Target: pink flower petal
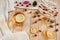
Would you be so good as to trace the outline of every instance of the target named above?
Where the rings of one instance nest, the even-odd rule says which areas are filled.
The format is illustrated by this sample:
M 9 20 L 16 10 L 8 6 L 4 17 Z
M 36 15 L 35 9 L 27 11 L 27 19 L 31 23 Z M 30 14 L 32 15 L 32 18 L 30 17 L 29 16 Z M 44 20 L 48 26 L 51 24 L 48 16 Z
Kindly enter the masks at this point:
M 29 4 L 29 1 L 24 1 L 23 4 Z

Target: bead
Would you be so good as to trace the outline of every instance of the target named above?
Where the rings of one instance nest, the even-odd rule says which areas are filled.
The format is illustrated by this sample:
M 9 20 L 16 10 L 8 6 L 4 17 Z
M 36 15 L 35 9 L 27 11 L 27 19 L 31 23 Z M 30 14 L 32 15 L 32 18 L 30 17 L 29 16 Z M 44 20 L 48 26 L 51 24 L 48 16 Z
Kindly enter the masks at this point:
M 33 3 L 34 8 L 37 4 L 37 2 L 35 0 Z

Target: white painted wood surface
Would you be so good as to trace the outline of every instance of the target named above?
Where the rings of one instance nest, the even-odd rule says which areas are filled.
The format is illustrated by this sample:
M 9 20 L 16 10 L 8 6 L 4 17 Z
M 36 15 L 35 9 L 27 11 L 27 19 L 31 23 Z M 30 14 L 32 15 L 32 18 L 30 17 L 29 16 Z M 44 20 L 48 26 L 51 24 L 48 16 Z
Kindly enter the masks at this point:
M 6 18 L 6 21 L 8 19 L 8 11 L 14 10 L 14 6 L 13 6 L 14 5 L 14 2 L 15 0 L 13 1 L 13 0 L 2 0 L 0 1 L 0 15 L 3 14 L 5 17 Z M 59 31 L 57 32 L 57 40 L 60 40 L 60 25 L 57 28 L 59 28 Z M 60 0 L 54 0 L 54 2 L 56 2 L 58 7 L 60 7 Z M 58 19 L 57 22 L 59 22 L 60 23 L 60 13 L 57 18 Z M 18 1 L 22 1 L 22 0 L 18 0 Z M 60 9 L 58 8 L 60 12 Z M 30 2 L 31 0 L 29 0 Z M 24 0 L 23 0 L 24 1 Z M 42 40 L 42 39 L 41 39 Z

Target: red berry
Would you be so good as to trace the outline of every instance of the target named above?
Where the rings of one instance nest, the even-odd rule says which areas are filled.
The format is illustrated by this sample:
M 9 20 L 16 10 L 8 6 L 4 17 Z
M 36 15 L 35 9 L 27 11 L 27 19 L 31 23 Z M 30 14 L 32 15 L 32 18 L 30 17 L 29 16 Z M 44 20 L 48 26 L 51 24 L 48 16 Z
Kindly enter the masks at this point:
M 53 28 L 53 25 L 49 25 L 50 28 Z
M 55 29 L 55 32 L 59 31 L 57 30 L 59 29 Z
M 31 14 L 32 12 L 33 11 L 28 12 Z
M 38 34 L 33 35 L 36 37 L 37 35 Z
M 39 17 L 38 21 L 42 20 L 40 19 Z
M 37 21 L 34 22 L 37 23 Z
M 37 15 L 37 17 L 40 17 L 40 15 Z
M 22 3 L 21 6 L 24 6 Z
M 43 32 L 40 30 L 38 30 L 38 32 Z
M 28 4 L 31 5 L 31 3 Z
M 32 24 L 37 23 L 37 21 L 36 21 Z
M 38 14 L 40 13 L 36 11 L 35 13 Z
M 44 9 L 42 10 L 48 11 L 48 9 Z
M 52 13 L 54 12 L 53 10 Z
M 47 14 L 45 12 L 42 13 Z
M 19 4 L 15 5 L 18 6 L 19 6 Z
M 53 9 L 58 9 L 56 7 Z
M 60 25 L 58 23 L 55 25 Z
M 17 3 L 17 1 L 14 2 Z
M 27 11 L 27 9 L 24 9 L 24 11 Z
M 58 14 L 58 12 L 55 13 Z
M 36 18 L 36 16 L 33 16 L 33 18 Z
M 40 6 L 39 6 L 40 8 L 42 7 Z
M 21 2 L 18 3 L 21 4 Z
M 58 12 L 55 12 L 57 13 L 53 16 L 57 16 L 58 14 Z
M 29 5 L 26 5 L 27 8 Z

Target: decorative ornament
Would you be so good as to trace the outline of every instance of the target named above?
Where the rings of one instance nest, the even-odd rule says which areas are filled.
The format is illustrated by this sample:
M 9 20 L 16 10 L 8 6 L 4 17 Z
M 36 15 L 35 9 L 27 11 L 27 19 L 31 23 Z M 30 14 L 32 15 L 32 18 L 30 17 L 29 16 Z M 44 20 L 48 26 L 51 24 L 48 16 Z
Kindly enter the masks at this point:
M 34 7 L 37 6 L 37 1 L 34 1 L 33 4 Z

